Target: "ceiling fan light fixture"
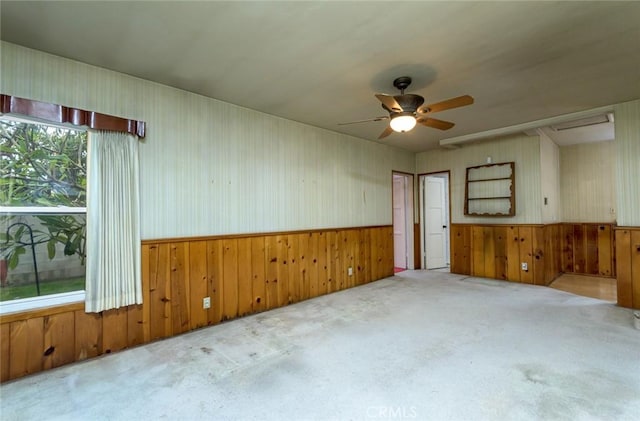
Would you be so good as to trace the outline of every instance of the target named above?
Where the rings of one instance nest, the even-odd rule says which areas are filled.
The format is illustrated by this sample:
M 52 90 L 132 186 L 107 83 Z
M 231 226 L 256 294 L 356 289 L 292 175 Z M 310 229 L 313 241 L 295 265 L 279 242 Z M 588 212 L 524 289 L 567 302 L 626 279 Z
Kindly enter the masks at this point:
M 392 118 L 390 122 L 390 127 L 396 132 L 406 132 L 411 130 L 415 127 L 416 123 L 416 119 L 412 113 L 404 113 L 399 115 Z

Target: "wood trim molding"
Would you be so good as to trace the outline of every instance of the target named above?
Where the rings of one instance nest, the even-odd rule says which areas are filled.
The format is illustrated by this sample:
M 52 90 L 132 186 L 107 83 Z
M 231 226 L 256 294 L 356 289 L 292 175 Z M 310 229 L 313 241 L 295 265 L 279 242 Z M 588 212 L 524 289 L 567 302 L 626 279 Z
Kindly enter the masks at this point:
M 78 302 L 76 303 L 64 304 L 62 305 L 29 310 L 6 314 L 0 316 L 0 324 L 10 323 L 12 322 L 31 319 L 39 317 L 49 316 L 61 313 L 80 310 L 84 311 L 85 307 L 85 302 Z
M 22 115 L 58 124 L 69 123 L 78 126 L 85 126 L 92 129 L 112 131 L 128 133 L 135 135 L 141 138 L 145 138 L 145 122 L 133 120 L 65 106 L 43 102 L 2 94 L 0 94 L 0 112 L 3 114 L 13 114 Z

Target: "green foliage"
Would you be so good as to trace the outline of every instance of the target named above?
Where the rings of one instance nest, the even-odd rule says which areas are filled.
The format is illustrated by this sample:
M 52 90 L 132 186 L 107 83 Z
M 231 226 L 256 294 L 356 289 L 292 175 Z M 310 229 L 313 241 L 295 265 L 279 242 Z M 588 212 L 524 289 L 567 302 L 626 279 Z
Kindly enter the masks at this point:
M 87 149 L 86 132 L 20 122 L 1 120 L 0 125 L 0 206 L 57 206 L 80 207 L 86 206 L 86 165 Z M 56 244 L 64 245 L 64 255 L 77 255 L 84 265 L 85 256 L 86 220 L 85 215 L 53 214 L 34 215 L 38 223 L 30 223 L 36 244 L 46 243 L 49 259 L 56 258 Z M 0 258 L 7 259 L 9 269 L 14 269 L 18 264 L 21 256 L 25 254 L 31 242 L 28 231 L 20 225 L 6 231 L 20 217 L 16 215 L 2 215 L 0 219 Z
M 82 290 L 85 289 L 85 277 L 77 277 L 73 278 L 40 282 L 41 295 L 45 295 Z M 7 301 L 16 299 L 33 297 L 37 296 L 37 289 L 33 282 L 28 284 L 12 286 L 7 286 L 0 288 L 0 301 Z
M 51 127 L 42 125 L 11 121 L 0 121 L 0 157 L 2 165 L 0 180 L 0 206 L 67 206 L 82 207 L 86 206 L 86 132 Z

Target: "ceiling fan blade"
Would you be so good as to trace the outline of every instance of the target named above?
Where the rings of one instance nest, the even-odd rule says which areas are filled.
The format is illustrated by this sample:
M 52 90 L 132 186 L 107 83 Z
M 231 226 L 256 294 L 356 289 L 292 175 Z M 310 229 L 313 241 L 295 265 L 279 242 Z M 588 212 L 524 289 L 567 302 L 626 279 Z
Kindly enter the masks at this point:
M 426 113 L 437 112 L 459 107 L 470 105 L 474 103 L 474 98 L 468 95 L 461 96 L 436 103 L 420 107 L 421 108 L 417 111 L 422 114 Z
M 393 96 L 391 96 L 383 94 L 375 94 L 376 98 L 382 102 L 384 108 L 391 112 L 401 112 L 403 111 L 402 107 L 401 107 Z
M 420 117 L 416 119 L 417 123 L 425 126 L 434 128 L 442 130 L 447 130 L 455 126 L 455 124 L 451 122 L 430 118 L 424 117 Z
M 378 121 L 385 120 L 389 119 L 389 116 L 381 116 L 373 118 L 362 120 L 348 122 L 342 123 L 338 123 L 338 125 L 347 125 L 360 123 L 369 122 L 373 122 Z
M 389 126 L 380 134 L 381 135 L 377 138 L 380 139 L 384 138 L 388 136 L 392 133 L 393 133 L 393 129 Z

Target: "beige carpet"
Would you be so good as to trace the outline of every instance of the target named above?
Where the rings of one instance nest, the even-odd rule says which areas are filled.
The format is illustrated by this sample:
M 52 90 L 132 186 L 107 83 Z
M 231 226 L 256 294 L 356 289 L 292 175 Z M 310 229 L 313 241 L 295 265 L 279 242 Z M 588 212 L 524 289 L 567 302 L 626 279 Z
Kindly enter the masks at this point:
M 129 350 L 10 382 L 0 387 L 2 420 L 238 420 L 352 420 L 371 419 L 472 420 L 637 420 L 640 413 L 640 331 L 633 329 L 632 312 L 602 301 L 578 296 L 548 288 L 422 271 L 407 271 L 384 280 Z

